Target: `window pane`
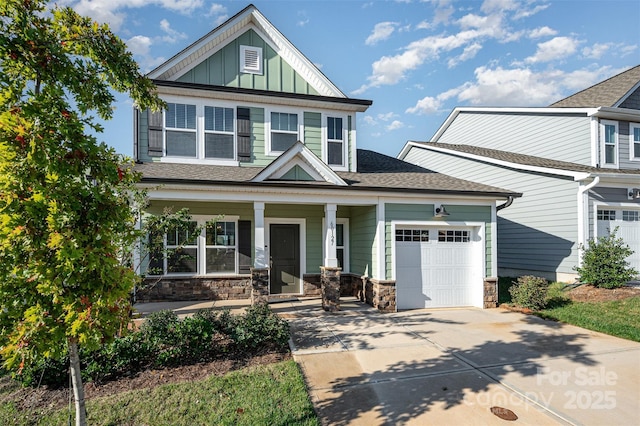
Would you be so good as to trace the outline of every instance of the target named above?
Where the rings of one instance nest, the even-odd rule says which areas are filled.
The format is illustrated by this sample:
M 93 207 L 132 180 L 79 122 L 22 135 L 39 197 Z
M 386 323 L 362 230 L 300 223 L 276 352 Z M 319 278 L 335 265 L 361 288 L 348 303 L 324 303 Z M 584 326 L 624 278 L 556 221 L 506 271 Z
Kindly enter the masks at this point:
M 222 272 L 235 273 L 235 249 L 225 248 L 206 248 L 206 273 Z
M 206 245 L 212 245 L 235 246 L 235 222 L 215 222 L 217 223 L 208 226 L 206 230 Z
M 636 143 L 634 143 L 634 157 L 639 158 L 640 158 L 640 142 Z
M 215 158 L 234 159 L 234 148 L 233 135 L 223 134 L 219 134 L 205 133 L 205 158 Z
M 338 267 L 345 269 L 344 268 L 344 249 L 342 248 L 337 248 L 336 252 L 336 256 L 338 261 Z
M 333 165 L 343 165 L 343 144 L 339 142 L 328 142 L 328 164 Z
M 167 261 L 168 273 L 197 273 L 197 248 L 182 248 L 170 252 Z
M 343 247 L 344 245 L 344 225 L 342 224 L 337 224 L 335 229 L 336 237 L 336 246 L 339 247 Z
M 290 134 L 276 133 L 272 132 L 271 134 L 272 138 L 271 143 L 271 149 L 274 151 L 285 151 L 289 148 L 296 142 L 297 138 L 297 134 Z
M 196 133 L 192 132 L 170 131 L 166 131 L 166 150 L 168 156 L 175 156 L 196 157 Z
M 605 143 L 615 144 L 615 126 L 613 125 L 605 125 L 604 127 L 605 139 Z
M 205 130 L 225 132 L 234 132 L 233 123 L 234 118 L 233 116 L 233 108 L 211 107 L 205 106 Z
M 616 161 L 615 156 L 615 145 L 606 144 L 605 147 L 605 163 L 608 164 L 615 164 Z
M 342 118 L 329 117 L 327 123 L 327 132 L 328 130 L 327 138 L 330 140 L 343 140 L 342 125 Z
M 176 126 L 176 104 L 174 103 L 168 103 L 167 105 L 167 109 L 165 113 L 165 126 L 175 128 Z
M 293 114 L 272 112 L 271 115 L 271 126 L 272 130 L 276 130 L 298 132 L 297 119 L 297 114 Z

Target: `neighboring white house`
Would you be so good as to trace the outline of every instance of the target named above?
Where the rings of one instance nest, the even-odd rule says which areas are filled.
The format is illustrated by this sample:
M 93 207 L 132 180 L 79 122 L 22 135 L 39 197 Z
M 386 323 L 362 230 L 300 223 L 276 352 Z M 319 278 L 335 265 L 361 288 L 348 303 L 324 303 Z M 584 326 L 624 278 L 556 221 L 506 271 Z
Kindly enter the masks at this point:
M 168 106 L 163 112 L 136 111 L 135 168 L 142 173 L 142 186 L 149 189 L 151 213 L 188 207 L 197 223 L 221 216 L 215 227 L 207 227 L 197 235 L 189 235 L 189 229 L 177 229 L 163 237 L 168 249 L 184 244 L 182 251 L 190 256 L 153 256 L 152 267 L 159 275 L 150 280 L 155 285 L 137 294 L 147 300 L 178 300 L 248 298 L 254 290 L 266 290 L 272 296 L 319 295 L 322 281 L 339 278 L 343 294 L 358 294 L 381 310 L 435 306 L 491 306 L 495 304 L 496 251 L 496 207 L 519 193 L 444 175 L 371 151 L 357 149 L 356 114 L 367 110 L 372 101 L 346 97 L 317 67 L 291 44 L 254 6 L 249 6 L 148 74 Z
M 524 194 L 507 209 L 498 211 L 498 267 L 500 276 L 541 275 L 551 279 L 572 280 L 576 277 L 575 268 L 580 262 L 580 245 L 588 243 L 589 238 L 605 235 L 617 227 L 618 233 L 636 252 L 628 259 L 640 271 L 640 65 L 544 108 L 513 108 L 459 107 L 453 111 L 429 142 L 408 142 L 397 158 L 447 175 L 510 189 Z

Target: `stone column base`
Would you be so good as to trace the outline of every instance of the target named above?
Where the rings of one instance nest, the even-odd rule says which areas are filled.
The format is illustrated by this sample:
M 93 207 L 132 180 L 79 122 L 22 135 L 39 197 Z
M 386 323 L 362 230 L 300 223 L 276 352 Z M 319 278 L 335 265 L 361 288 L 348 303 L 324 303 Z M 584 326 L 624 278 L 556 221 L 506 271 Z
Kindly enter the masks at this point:
M 334 312 L 340 310 L 340 289 L 341 277 L 340 279 L 341 268 L 333 267 L 321 267 L 321 283 L 322 307 L 325 311 Z
M 487 277 L 484 279 L 483 294 L 483 308 L 496 308 L 498 305 L 498 277 Z
M 362 276 L 363 285 L 364 301 L 375 308 L 382 312 L 394 312 L 397 310 L 396 299 L 396 283 L 392 280 L 378 280 Z
M 251 305 L 253 306 L 257 304 L 267 304 L 269 296 L 269 268 L 251 268 L 251 282 L 252 286 L 251 293 Z

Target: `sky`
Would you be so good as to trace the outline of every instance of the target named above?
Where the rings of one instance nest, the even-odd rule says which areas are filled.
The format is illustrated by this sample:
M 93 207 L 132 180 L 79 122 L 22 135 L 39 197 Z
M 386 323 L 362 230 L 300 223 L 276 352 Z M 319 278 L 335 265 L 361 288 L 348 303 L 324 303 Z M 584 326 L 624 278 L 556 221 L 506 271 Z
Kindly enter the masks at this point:
M 374 101 L 373 105 L 357 118 L 357 147 L 396 156 L 408 140 L 428 141 L 456 106 L 490 106 L 543 107 L 636 65 L 640 64 L 640 0 L 487 0 L 483 1 L 425 0 L 322 1 L 318 0 L 255 0 L 252 4 L 348 97 Z M 144 73 L 150 71 L 249 5 L 246 1 L 174 0 L 56 0 L 58 5 L 70 6 L 80 13 L 110 25 L 113 31 L 125 41 Z M 99 138 L 122 154 L 133 155 L 132 103 L 125 95 L 118 95 L 113 120 L 104 123 L 105 131 Z

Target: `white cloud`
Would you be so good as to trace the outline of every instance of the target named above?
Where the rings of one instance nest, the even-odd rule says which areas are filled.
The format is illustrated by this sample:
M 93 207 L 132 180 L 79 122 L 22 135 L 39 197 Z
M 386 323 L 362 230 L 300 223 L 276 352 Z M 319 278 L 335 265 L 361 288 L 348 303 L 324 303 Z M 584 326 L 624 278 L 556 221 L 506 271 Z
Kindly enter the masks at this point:
M 153 43 L 151 39 L 148 37 L 140 35 L 137 35 L 125 41 L 128 47 L 132 54 L 140 56 L 144 56 L 149 54 L 150 47 Z
M 448 67 L 451 68 L 455 67 L 458 63 L 466 61 L 475 57 L 480 50 L 482 49 L 482 45 L 478 43 L 475 43 L 465 47 L 462 53 L 458 56 L 454 58 L 449 59 L 448 63 Z
M 398 25 L 398 22 L 380 22 L 375 25 L 372 32 L 365 41 L 365 45 L 374 45 L 380 41 L 383 41 L 389 38 L 393 33 Z
M 481 6 L 481 10 L 486 13 L 498 12 L 502 11 L 511 10 L 517 10 L 520 6 L 516 1 L 512 0 L 485 0 Z
M 528 9 L 525 7 L 521 7 L 514 15 L 512 19 L 517 20 L 529 17 L 534 15 L 548 8 L 550 4 L 544 4 L 542 5 L 538 5 L 532 8 Z
M 377 125 L 377 121 L 371 116 L 369 115 L 365 115 L 363 118 L 364 123 L 365 123 L 372 126 Z
M 599 59 L 613 46 L 609 43 L 596 43 L 592 46 L 583 48 L 582 51 L 583 56 L 592 59 Z
M 442 110 L 443 105 L 445 101 L 457 95 L 461 90 L 461 88 L 454 88 L 440 94 L 436 97 L 432 97 L 428 96 L 418 101 L 414 107 L 410 107 L 405 111 L 406 113 L 417 114 L 425 115 L 438 112 Z
M 547 62 L 568 57 L 575 52 L 579 43 L 578 41 L 570 37 L 560 36 L 562 37 L 556 37 L 546 42 L 539 43 L 535 54 L 525 59 L 525 63 L 532 63 Z
M 187 34 L 179 32 L 171 28 L 169 21 L 163 18 L 160 22 L 160 27 L 165 34 L 162 38 L 163 41 L 169 43 L 174 43 L 179 40 L 187 38 Z
M 209 8 L 209 10 L 206 15 L 208 17 L 215 17 L 213 24 L 216 26 L 220 25 L 228 19 L 227 8 L 221 4 L 213 3 Z
M 398 120 L 395 120 L 389 124 L 386 128 L 389 131 L 391 131 L 399 129 L 404 127 L 405 126 L 402 122 Z
M 529 32 L 528 37 L 532 39 L 544 37 L 553 36 L 557 34 L 557 31 L 547 26 L 543 26 L 545 27 L 540 27 L 532 30 Z
M 624 45 L 617 49 L 619 54 L 620 52 L 620 57 L 624 57 L 629 55 L 630 54 L 631 54 L 638 49 L 638 45 Z
M 389 112 L 387 113 L 379 113 L 377 116 L 378 119 L 382 121 L 389 121 L 399 116 L 393 112 Z

